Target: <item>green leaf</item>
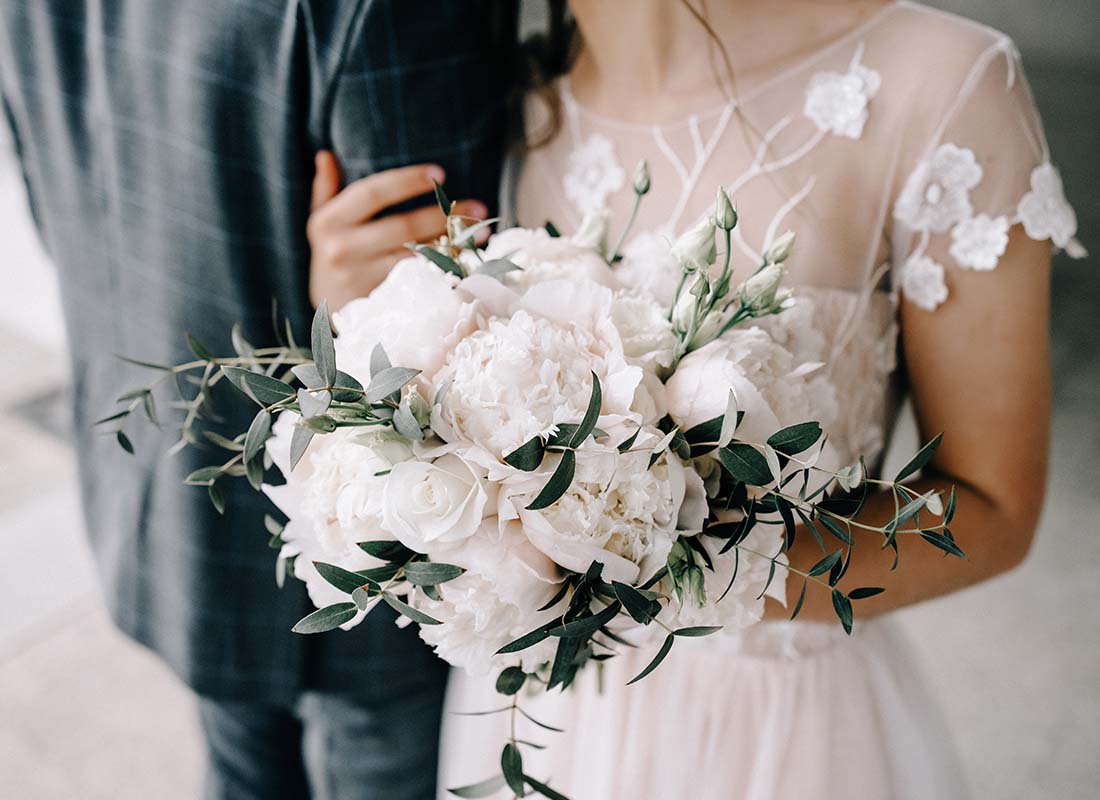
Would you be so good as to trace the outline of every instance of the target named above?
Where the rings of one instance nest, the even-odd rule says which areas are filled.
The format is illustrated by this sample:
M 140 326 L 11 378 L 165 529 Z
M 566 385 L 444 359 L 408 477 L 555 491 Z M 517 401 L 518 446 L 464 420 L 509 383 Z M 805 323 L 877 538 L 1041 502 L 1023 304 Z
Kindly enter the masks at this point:
M 249 428 L 245 438 L 243 450 L 243 460 L 248 463 L 258 455 L 271 434 L 272 417 L 269 411 L 262 409 L 254 418 Z
M 503 460 L 512 467 L 524 471 L 532 471 L 538 468 L 541 464 L 546 450 L 539 436 L 535 436 L 505 456 Z
M 497 692 L 506 696 L 511 696 L 519 692 L 526 680 L 526 675 L 521 668 L 514 666 L 510 666 L 503 670 L 497 678 L 495 686 Z
M 819 514 L 818 520 L 831 534 L 846 544 L 852 544 L 851 536 L 848 530 L 837 522 L 828 514 Z
M 921 470 L 930 462 L 941 442 L 944 434 L 940 433 L 923 447 L 918 452 L 898 473 L 895 478 L 895 482 L 899 482 Z
M 522 797 L 525 793 L 525 784 L 523 772 L 522 756 L 517 746 L 509 741 L 504 747 L 501 757 L 501 769 L 506 782 L 515 795 Z
M 314 565 L 319 575 L 330 584 L 342 592 L 349 594 L 366 583 L 365 579 L 361 576 L 338 566 L 314 560 Z
M 853 619 L 851 603 L 845 595 L 837 589 L 832 589 L 832 601 L 834 609 L 846 633 L 850 635 L 852 630 L 852 623 Z
M 577 638 L 561 638 L 558 643 L 553 661 L 547 686 L 548 690 L 560 686 L 564 689 L 570 685 L 576 674 L 578 668 L 576 660 L 581 648 L 582 640 Z
M 821 559 L 808 571 L 808 575 L 814 577 L 829 572 L 842 556 L 842 552 L 838 550 L 827 555 Z
M 350 391 L 341 391 L 335 388 L 332 394 L 332 399 L 342 402 L 355 402 L 363 398 L 363 386 L 359 381 L 346 373 L 337 370 L 333 387 L 342 387 Z M 314 364 L 300 364 L 291 368 L 291 373 L 308 388 L 313 389 L 321 388 L 327 386 Z
M 624 453 L 632 448 L 640 433 L 642 427 L 639 427 L 625 440 L 618 445 L 617 448 L 620 453 Z
M 441 185 L 433 179 L 433 186 L 435 199 L 440 208 L 446 216 L 450 216 L 452 204 Z
M 621 603 L 615 602 L 593 615 L 578 618 L 564 625 L 551 629 L 550 634 L 556 637 L 565 639 L 580 638 L 587 638 L 609 622 L 617 615 L 622 607 Z
M 614 580 L 612 586 L 616 597 L 634 620 L 641 624 L 649 624 L 660 612 L 661 606 L 658 601 L 648 598 L 634 587 Z
M 201 360 L 209 362 L 216 360 L 216 356 L 209 350 L 193 335 L 189 332 L 185 333 L 186 342 L 193 353 Z
M 461 787 L 450 788 L 446 789 L 449 793 L 465 800 L 476 800 L 483 798 L 490 797 L 505 786 L 505 780 L 503 775 L 498 775 L 477 783 Z
M 292 632 L 303 634 L 311 634 L 324 632 L 336 628 L 340 625 L 353 619 L 358 612 L 356 605 L 350 602 L 343 602 L 324 607 L 313 612 L 302 619 L 292 628 Z
M 862 587 L 851 590 L 848 595 L 850 600 L 854 600 L 863 599 L 875 596 L 884 592 L 886 590 L 881 587 Z
M 543 626 L 520 637 L 505 645 L 498 650 L 495 654 L 507 654 L 521 651 L 533 646 L 543 641 L 550 636 L 549 632 L 552 626 Z
M 548 220 L 544 223 L 544 228 L 548 234 L 552 238 L 560 238 L 561 235 L 559 230 L 554 224 L 554 223 Z
M 273 536 L 280 536 L 286 526 L 279 522 L 269 514 L 264 514 L 264 526 L 268 533 Z
M 301 426 L 295 426 L 291 436 L 290 451 L 290 460 L 289 464 L 291 471 L 295 468 L 304 455 L 307 448 L 314 435 L 314 431 Z
M 322 301 L 317 308 L 313 320 L 311 330 L 311 343 L 314 362 L 320 376 L 325 386 L 333 385 L 336 377 L 336 367 L 334 342 L 327 301 Z
M 369 365 L 369 372 L 372 379 L 380 372 L 391 367 L 392 365 L 384 348 L 381 342 L 376 344 L 371 353 Z
M 232 440 L 214 431 L 209 431 L 203 430 L 203 437 L 217 446 L 233 452 L 242 452 L 245 446 L 239 441 Z
M 573 435 L 570 445 L 575 448 L 580 446 L 595 428 L 602 405 L 602 390 L 600 382 L 596 374 L 591 372 L 593 383 L 589 403 L 583 418 Z
M 568 489 L 574 477 L 576 462 L 575 452 L 570 449 L 561 454 L 559 463 L 547 483 L 535 498 L 526 508 L 530 510 L 538 510 L 548 507 L 558 500 Z
M 116 440 L 120 447 L 129 454 L 133 455 L 135 451 L 132 443 L 128 436 L 121 430 L 117 430 L 115 436 L 116 436 Z
M 420 370 L 401 367 L 391 367 L 381 371 L 373 377 L 366 391 L 365 400 L 369 403 L 379 402 L 395 392 L 399 392 L 402 388 L 420 374 Z
M 413 551 L 397 541 L 381 540 L 358 542 L 358 547 L 368 554 L 381 560 L 391 562 L 404 562 L 416 555 Z
M 422 625 L 436 625 L 442 623 L 429 615 L 416 609 L 402 601 L 392 594 L 388 592 L 383 592 L 382 597 L 385 602 L 397 611 L 411 620 Z
M 671 635 L 683 637 L 701 637 L 713 634 L 723 629 L 722 626 L 694 626 L 675 629 Z
M 185 477 L 184 483 L 188 485 L 207 485 L 221 477 L 225 470 L 220 466 L 206 466 L 193 471 Z
M 405 565 L 405 577 L 410 583 L 420 586 L 433 586 L 445 583 L 458 577 L 465 571 L 463 568 L 449 564 L 423 561 L 415 561 Z
M 424 437 L 420 425 L 407 402 L 403 399 L 394 414 L 392 422 L 396 432 L 405 438 L 411 441 L 421 441 Z
M 953 521 L 956 511 L 957 500 L 955 487 L 952 486 L 948 501 L 945 507 L 944 516 L 944 524 L 949 524 Z
M 633 684 L 641 680 L 646 677 L 655 670 L 660 663 L 665 659 L 673 645 L 675 637 L 670 633 L 665 639 L 661 647 L 654 658 L 650 662 L 639 674 L 629 681 L 627 685 Z
M 225 366 L 220 370 L 236 387 L 263 406 L 273 405 L 294 396 L 295 390 L 284 382 L 259 373 L 237 367 Z
M 131 410 L 127 408 L 97 420 L 93 424 L 93 426 L 97 426 L 129 416 L 131 412 Z
M 569 800 L 568 797 L 556 791 L 549 786 L 538 781 L 528 775 L 524 775 L 524 780 L 534 791 L 550 800 Z
M 507 259 L 494 259 L 480 264 L 476 271 L 476 274 L 483 274 L 498 280 L 501 280 L 505 274 L 514 271 L 522 271 L 522 268 L 513 262 Z
M 791 457 L 806 450 L 820 439 L 822 432 L 821 426 L 816 422 L 806 422 L 787 427 L 777 432 L 767 439 L 767 444 L 777 451 Z
M 929 530 L 922 530 L 919 535 L 926 541 L 940 549 L 946 553 L 961 558 L 966 558 L 965 554 L 955 541 L 940 533 Z
M 752 446 L 744 443 L 735 442 L 718 451 L 719 461 L 729 474 L 737 480 L 752 486 L 765 486 L 771 481 L 771 472 L 764 456 Z
M 245 339 L 240 322 L 235 322 L 232 327 L 231 332 L 231 341 L 235 352 L 242 357 L 250 357 L 254 352 L 254 347 Z
M 790 620 L 794 620 L 798 616 L 803 606 L 805 600 L 808 582 L 807 580 L 804 580 L 802 586 L 798 599 L 790 616 Z
M 465 272 L 459 263 L 435 249 L 427 245 L 420 245 L 414 248 L 415 252 L 425 257 L 445 272 L 455 275 L 460 278 L 465 278 Z
M 213 506 L 219 515 L 223 515 L 225 511 L 225 501 L 222 493 L 215 483 L 208 484 L 208 496 Z
M 297 399 L 301 415 L 304 419 L 309 419 L 323 415 L 328 411 L 332 401 L 332 394 L 326 390 L 322 391 L 313 391 L 306 389 L 299 389 L 297 393 Z

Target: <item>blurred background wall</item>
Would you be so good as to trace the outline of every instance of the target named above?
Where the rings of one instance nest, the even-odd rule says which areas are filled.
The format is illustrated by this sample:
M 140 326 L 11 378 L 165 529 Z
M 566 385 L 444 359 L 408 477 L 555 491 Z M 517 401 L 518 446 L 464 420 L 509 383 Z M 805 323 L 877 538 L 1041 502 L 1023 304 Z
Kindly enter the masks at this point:
M 1024 568 L 1002 579 L 901 614 L 947 714 L 977 798 L 1091 798 L 1100 796 L 1100 623 L 1100 503 L 1092 478 L 1100 469 L 1100 338 L 1095 307 L 1100 296 L 1100 198 L 1100 9 L 1096 0 L 940 0 L 930 4 L 979 19 L 1009 33 L 1018 43 L 1071 199 L 1080 216 L 1082 242 L 1096 255 L 1084 262 L 1058 258 L 1054 278 L 1055 420 L 1049 501 L 1035 549 Z M 0 774 L 5 776 L 0 796 L 23 800 L 160 798 L 174 800 L 198 797 L 202 757 L 189 696 L 157 662 L 113 632 L 100 608 L 88 552 L 83 542 L 62 398 L 67 381 L 55 278 L 27 216 L 21 183 L 0 128 L 0 351 L 6 379 L 0 382 L 0 545 L 7 567 L 0 578 Z M 528 20 L 538 20 L 536 3 Z

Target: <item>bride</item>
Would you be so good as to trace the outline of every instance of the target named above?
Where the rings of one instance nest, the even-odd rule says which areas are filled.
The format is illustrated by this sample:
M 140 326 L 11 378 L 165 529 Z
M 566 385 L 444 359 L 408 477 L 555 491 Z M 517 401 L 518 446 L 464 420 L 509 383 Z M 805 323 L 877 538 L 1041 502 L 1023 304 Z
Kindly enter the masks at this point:
M 798 304 L 765 324 L 801 362 L 826 362 L 836 399 L 828 432 L 844 463 L 863 454 L 873 471 L 885 450 L 903 393 L 912 398 L 923 440 L 944 431 L 944 443 L 918 490 L 957 488 L 959 513 L 953 529 L 970 559 L 941 559 L 933 548 L 901 544 L 901 568 L 871 538 L 855 549 L 846 584 L 885 587 L 885 593 L 862 601 L 854 635 L 843 634 L 826 593 L 808 592 L 798 622 L 788 622 L 782 591 L 768 600 L 763 623 L 736 637 L 702 639 L 679 649 L 645 681 L 624 687 L 653 655 L 631 650 L 584 674 L 570 691 L 543 696 L 530 707 L 535 718 L 570 731 L 565 737 L 531 725 L 517 735 L 550 747 L 524 754 L 531 772 L 571 797 L 640 799 L 955 798 L 966 795 L 948 738 L 887 612 L 968 586 L 1016 566 L 1028 551 L 1042 501 L 1048 432 L 1048 284 L 1051 245 L 1078 254 L 1075 217 L 1064 198 L 1013 43 L 995 30 L 903 0 L 637 0 L 631 4 L 572 0 L 573 32 L 557 2 L 526 104 L 526 147 L 504 192 L 506 214 L 522 225 L 575 229 L 586 212 L 606 206 L 621 221 L 630 209 L 629 167 L 645 157 L 658 190 L 646 198 L 620 269 L 634 271 L 658 293 L 667 292 L 679 269 L 661 246 L 709 211 L 715 185 L 725 185 L 741 210 L 733 257 L 743 277 L 787 227 L 798 232 L 790 273 Z M 367 224 L 374 237 L 347 232 L 381 207 L 423 192 L 428 166 L 378 175 L 338 195 L 334 162 L 324 153 L 318 161 L 317 213 L 311 223 L 314 298 L 339 301 L 372 289 L 402 241 L 437 236 L 442 220 L 413 214 Z M 445 715 L 439 789 L 474 783 L 496 773 L 500 717 Z M 448 710 L 475 713 L 501 705 L 489 681 L 454 673 Z M 821 556 L 811 538 L 802 535 L 790 553 L 792 565 L 805 570 Z M 895 514 L 891 497 L 869 501 L 862 518 L 877 526 Z M 329 254 L 373 268 L 342 269 Z M 470 201 L 465 213 L 485 213 Z

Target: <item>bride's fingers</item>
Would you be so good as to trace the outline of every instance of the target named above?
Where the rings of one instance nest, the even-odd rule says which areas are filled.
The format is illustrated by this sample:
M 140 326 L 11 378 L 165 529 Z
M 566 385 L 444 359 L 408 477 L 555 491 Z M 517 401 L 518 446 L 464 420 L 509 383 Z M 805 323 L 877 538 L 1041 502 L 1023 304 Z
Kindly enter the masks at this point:
M 356 229 L 363 231 L 364 239 L 373 243 L 376 251 L 400 247 L 407 243 L 416 242 L 428 242 L 436 239 L 446 232 L 446 218 L 438 206 L 432 205 L 401 214 L 380 218 Z M 460 214 L 471 218 L 484 219 L 488 213 L 484 205 L 476 201 L 468 200 L 457 203 L 455 210 Z
M 332 151 L 322 150 L 315 155 L 315 175 L 312 183 L 311 200 L 311 211 L 315 211 L 338 194 L 340 182 L 340 171 L 338 162 Z
M 311 223 L 318 228 L 340 228 L 347 227 L 371 218 L 387 208 L 431 191 L 433 180 L 441 183 L 445 177 L 442 167 L 422 164 L 379 172 L 350 184 L 333 199 L 317 210 Z

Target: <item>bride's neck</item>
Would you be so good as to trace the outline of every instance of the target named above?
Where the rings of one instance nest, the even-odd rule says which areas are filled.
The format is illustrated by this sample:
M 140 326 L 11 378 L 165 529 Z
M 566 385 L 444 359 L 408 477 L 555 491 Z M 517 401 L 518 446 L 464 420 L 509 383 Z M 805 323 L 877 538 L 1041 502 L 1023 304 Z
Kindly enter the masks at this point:
M 710 32 L 681 0 L 633 0 L 628 4 L 606 0 L 571 0 L 570 4 L 584 44 L 571 73 L 574 88 L 588 104 L 620 117 L 660 116 L 727 96 L 735 87 L 720 84 L 728 78 L 719 42 L 732 62 L 739 90 L 774 65 L 821 45 L 850 28 L 882 6 L 887 0 L 687 0 L 704 15 Z

